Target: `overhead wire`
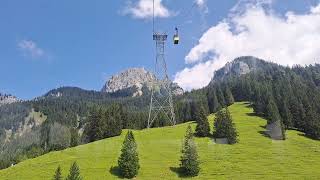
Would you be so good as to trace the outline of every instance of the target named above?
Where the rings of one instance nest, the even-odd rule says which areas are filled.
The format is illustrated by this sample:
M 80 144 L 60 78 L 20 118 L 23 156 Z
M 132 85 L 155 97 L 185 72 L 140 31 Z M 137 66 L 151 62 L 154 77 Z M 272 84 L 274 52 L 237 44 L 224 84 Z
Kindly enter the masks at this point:
M 154 0 L 153 1 L 153 21 L 152 19 L 153 23 L 153 35 L 155 32 L 155 26 L 154 28 L 155 24 L 155 5 Z
M 186 6 L 181 12 L 183 13 L 179 13 L 182 15 L 179 15 L 180 18 L 185 18 L 183 19 L 189 18 L 193 16 L 193 12 L 192 14 L 193 9 L 197 6 L 197 1 L 195 0 L 193 0 L 193 2 L 190 8 L 188 10 Z M 155 33 L 155 26 L 156 22 L 155 11 L 155 0 L 153 0 L 153 12 L 152 23 L 153 33 Z M 185 23 L 174 23 L 176 24 L 176 28 L 184 26 L 187 22 L 183 22 Z M 177 19 L 178 16 L 177 16 L 174 18 Z M 176 20 L 174 21 L 178 22 L 178 20 Z

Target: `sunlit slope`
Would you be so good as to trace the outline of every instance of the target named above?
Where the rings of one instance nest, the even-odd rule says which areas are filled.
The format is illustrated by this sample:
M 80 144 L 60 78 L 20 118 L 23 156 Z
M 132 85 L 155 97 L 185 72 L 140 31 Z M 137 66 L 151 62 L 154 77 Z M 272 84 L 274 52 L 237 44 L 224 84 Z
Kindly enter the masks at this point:
M 229 108 L 231 112 L 240 136 L 239 135 L 240 142 L 235 145 L 214 144 L 210 138 L 196 138 L 201 164 L 201 168 L 200 175 L 194 179 L 256 179 L 260 178 L 269 179 L 320 179 L 320 142 L 302 136 L 300 132 L 294 131 L 287 131 L 287 141 L 273 141 L 261 134 L 264 130 L 263 126 L 267 123 L 264 119 L 254 116 L 250 107 L 245 103 L 236 103 Z M 58 165 L 62 166 L 64 178 L 72 162 L 76 160 L 80 166 L 82 176 L 86 179 L 118 179 L 117 175 L 110 172 L 110 166 L 117 166 L 117 159 L 119 155 L 122 142 L 126 132 L 124 131 L 121 137 L 112 138 L 73 148 L 58 152 L 54 152 L 34 159 L 28 160 L 8 169 L 0 171 L 0 179 L 50 179 Z M 141 168 L 137 179 L 179 179 L 179 175 L 175 173 L 175 169 L 179 166 L 180 151 L 183 137 L 188 123 L 171 127 L 160 128 L 138 131 L 134 132 L 138 145 Z M 211 124 L 214 117 L 210 117 Z M 194 128 L 195 123 L 191 123 Z

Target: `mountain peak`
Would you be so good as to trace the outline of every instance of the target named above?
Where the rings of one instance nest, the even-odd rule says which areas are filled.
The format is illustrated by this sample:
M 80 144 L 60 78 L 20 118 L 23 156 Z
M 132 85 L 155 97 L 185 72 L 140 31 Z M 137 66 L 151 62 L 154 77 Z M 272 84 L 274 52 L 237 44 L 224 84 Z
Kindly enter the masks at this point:
M 101 91 L 103 92 L 112 93 L 120 91 L 125 91 L 127 90 L 131 92 L 133 97 L 143 95 L 143 87 L 145 87 L 149 90 L 150 90 L 152 86 L 152 82 L 155 78 L 154 74 L 148 71 L 143 68 L 130 68 L 124 71 L 123 71 L 118 74 L 114 75 L 106 82 Z M 176 85 L 177 84 L 172 83 L 173 90 L 173 94 L 175 95 L 179 95 L 183 94 L 183 89 Z
M 251 56 L 241 56 L 228 63 L 223 67 L 215 72 L 214 76 L 211 82 L 219 81 L 224 79 L 225 77 L 232 76 L 239 76 L 247 74 L 251 72 L 256 72 L 254 71 L 262 70 L 265 65 L 269 64 L 276 65 L 276 64 Z

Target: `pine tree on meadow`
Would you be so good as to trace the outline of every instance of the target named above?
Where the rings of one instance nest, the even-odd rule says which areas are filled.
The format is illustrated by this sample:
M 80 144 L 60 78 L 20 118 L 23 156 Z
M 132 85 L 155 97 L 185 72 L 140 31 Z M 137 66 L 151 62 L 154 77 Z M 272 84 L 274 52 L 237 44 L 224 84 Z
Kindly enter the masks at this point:
M 59 165 L 58 168 L 57 168 L 53 177 L 53 180 L 62 180 L 63 179 L 62 175 L 61 168 Z
M 180 167 L 181 173 L 186 176 L 197 176 L 200 170 L 197 149 L 196 145 L 193 138 L 193 134 L 191 126 L 189 125 L 187 129 L 183 145 L 182 149 L 182 153 L 180 161 Z
M 66 180 L 82 180 L 82 178 L 80 174 L 80 169 L 77 163 L 78 162 L 74 162 L 71 166 L 69 171 L 69 175 L 67 176 Z
M 197 125 L 195 131 L 196 131 L 196 135 L 200 137 L 206 137 L 210 135 L 210 127 L 207 116 L 206 115 L 203 106 L 199 105 L 196 112 L 196 119 Z
M 121 175 L 126 178 L 131 178 L 135 177 L 138 173 L 140 167 L 139 163 L 139 159 L 137 149 L 137 145 L 135 141 L 134 135 L 133 135 L 132 131 L 128 131 L 128 133 L 127 133 L 121 150 L 121 154 L 118 160 L 118 165 Z

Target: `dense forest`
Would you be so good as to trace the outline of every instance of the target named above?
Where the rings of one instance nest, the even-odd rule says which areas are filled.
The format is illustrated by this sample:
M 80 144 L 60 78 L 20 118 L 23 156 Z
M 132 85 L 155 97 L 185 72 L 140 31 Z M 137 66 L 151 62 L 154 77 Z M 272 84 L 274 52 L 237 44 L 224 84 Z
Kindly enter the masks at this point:
M 32 110 L 43 113 L 47 118 L 45 122 L 25 135 L 14 139 L 0 147 L 0 168 L 4 168 L 28 158 L 35 157 L 50 151 L 63 149 L 105 138 L 119 135 L 122 129 L 142 129 L 147 127 L 148 109 L 150 95 L 146 87 L 144 87 L 144 95 L 139 97 L 129 97 L 130 92 L 105 93 L 94 91 L 89 91 L 78 88 L 65 87 L 52 90 L 43 96 L 31 101 L 21 102 L 8 105 L 0 106 L 0 143 L 4 142 L 5 129 L 12 129 L 16 131 L 24 120 Z M 234 63 L 241 61 L 255 68 L 249 73 L 240 76 L 231 72 L 227 73 L 218 70 L 215 77 L 207 87 L 189 92 L 181 96 L 174 97 L 177 124 L 197 119 L 197 107 L 201 107 L 204 114 L 214 113 L 236 101 L 249 101 L 257 115 L 267 118 L 267 124 L 278 123 L 283 129 L 294 129 L 304 132 L 306 136 L 316 139 L 320 139 L 320 65 L 316 65 L 303 67 L 297 66 L 290 68 L 252 58 L 243 57 L 235 60 Z M 170 125 L 170 121 L 163 121 L 164 114 L 154 121 L 153 127 L 158 127 Z

